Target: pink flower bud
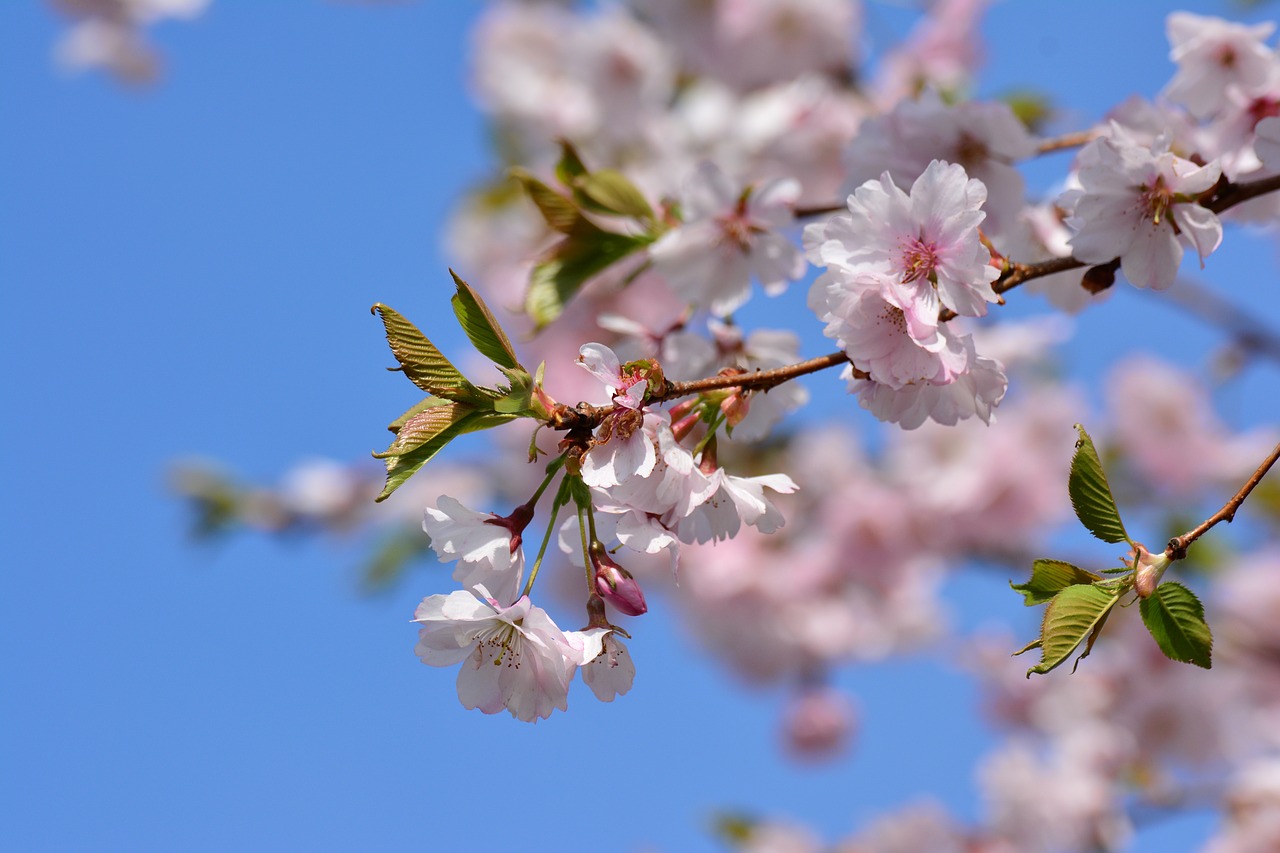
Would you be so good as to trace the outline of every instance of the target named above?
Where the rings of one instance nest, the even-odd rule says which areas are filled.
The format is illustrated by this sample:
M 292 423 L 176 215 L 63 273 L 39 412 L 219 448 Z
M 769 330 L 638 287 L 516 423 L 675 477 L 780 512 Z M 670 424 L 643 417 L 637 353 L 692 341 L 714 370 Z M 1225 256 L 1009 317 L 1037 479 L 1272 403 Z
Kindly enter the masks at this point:
M 637 616 L 647 612 L 647 605 L 638 583 L 630 573 L 612 560 L 601 542 L 592 542 L 589 550 L 594 571 L 596 591 L 605 600 L 621 613 L 631 616 Z
M 750 401 L 750 392 L 741 389 L 737 389 L 720 403 L 720 408 L 726 417 L 727 424 L 731 427 L 737 427 L 748 414 Z

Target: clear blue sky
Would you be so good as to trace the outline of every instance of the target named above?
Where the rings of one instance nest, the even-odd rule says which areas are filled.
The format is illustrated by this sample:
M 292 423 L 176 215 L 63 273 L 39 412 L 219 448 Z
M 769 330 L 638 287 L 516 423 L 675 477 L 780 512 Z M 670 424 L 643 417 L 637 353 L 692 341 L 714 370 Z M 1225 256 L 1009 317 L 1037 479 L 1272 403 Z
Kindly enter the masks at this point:
M 641 671 L 631 695 L 602 706 L 576 686 L 570 710 L 534 727 L 461 709 L 451 671 L 428 670 L 413 657 L 412 610 L 423 595 L 445 589 L 444 574 L 427 566 L 381 597 L 360 597 L 352 569 L 361 554 L 353 544 L 239 537 L 212 549 L 187 540 L 185 508 L 164 489 L 167 463 L 194 454 L 222 460 L 250 478 L 270 482 L 303 456 L 358 458 L 385 439 L 384 424 L 413 400 L 383 369 L 390 361 L 367 306 L 383 300 L 416 318 L 443 318 L 448 286 L 441 228 L 452 202 L 489 164 L 483 126 L 465 96 L 466 30 L 482 4 L 465 0 L 369 4 L 217 1 L 202 19 L 154 31 L 168 65 L 158 86 L 134 92 L 100 75 L 68 77 L 49 58 L 60 24 L 43 3 L 0 5 L 0 332 L 4 368 L 0 452 L 0 578 L 0 847 L 10 850 L 414 849 L 447 851 L 714 850 L 708 816 L 721 807 L 794 817 L 835 839 L 877 813 L 931 795 L 964 817 L 978 809 L 971 771 L 994 741 L 973 713 L 973 690 L 959 673 L 928 659 L 857 669 L 840 680 L 862 703 L 862 734 L 848 761 L 818 770 L 792 767 L 774 747 L 779 695 L 744 690 L 684 640 L 673 613 L 659 602 L 631 647 Z M 1152 95 L 1169 76 L 1160 2 L 1007 3 L 992 13 L 989 92 L 1027 83 L 1059 94 L 1083 124 L 1132 91 Z M 1126 293 L 1084 320 L 1070 357 L 1093 370 L 1130 345 L 1132 311 L 1152 303 Z M 999 577 L 953 584 L 962 624 L 1019 610 Z M 1221 280 L 1275 292 L 1275 250 L 1260 243 L 1210 270 Z M 1227 398 L 1242 424 L 1276 417 L 1276 370 L 1256 371 Z M 1211 345 L 1216 335 L 1158 311 L 1151 326 L 1163 355 L 1188 361 Z M 1138 850 L 1180 850 L 1207 831 L 1204 819 L 1173 822 L 1144 837 Z M 901 27 L 901 12 L 870 3 L 879 33 Z M 1187 3 L 1201 12 L 1232 8 L 1220 3 Z

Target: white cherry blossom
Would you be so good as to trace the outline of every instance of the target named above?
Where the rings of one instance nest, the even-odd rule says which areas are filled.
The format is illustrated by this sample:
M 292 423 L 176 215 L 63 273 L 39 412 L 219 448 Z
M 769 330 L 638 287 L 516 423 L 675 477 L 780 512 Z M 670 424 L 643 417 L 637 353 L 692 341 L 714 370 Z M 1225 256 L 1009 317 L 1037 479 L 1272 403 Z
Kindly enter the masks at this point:
M 1171 46 L 1170 59 L 1178 64 L 1179 69 L 1164 91 L 1165 98 L 1183 104 L 1198 118 L 1209 117 L 1221 107 L 1224 90 L 1233 85 L 1246 89 L 1260 85 L 1266 78 L 1275 59 L 1272 52 L 1263 42 L 1274 32 L 1275 24 L 1269 22 L 1250 26 L 1180 11 L 1169 15 L 1166 21 L 1167 33 Z
M 563 633 L 543 610 L 533 605 L 526 595 L 505 608 L 490 598 L 478 598 L 470 592 L 456 591 L 446 596 L 437 594 L 425 598 L 415 612 L 414 621 L 422 625 L 415 652 L 424 663 L 434 666 L 462 665 L 457 681 L 458 695 L 464 707 L 492 715 L 506 708 L 517 719 L 530 722 L 549 717 L 554 709 L 566 710 L 568 686 L 577 667 L 599 656 L 602 647 L 599 631 Z
M 611 631 L 604 635 L 601 652 L 582 667 L 582 679 L 601 702 L 612 702 L 616 696 L 626 694 L 632 686 L 635 675 L 635 665 L 625 645 L 618 637 L 616 632 Z
M 715 315 L 728 316 L 749 299 L 751 278 L 757 278 L 769 295 L 776 295 L 804 273 L 805 261 L 799 250 L 780 231 L 791 225 L 800 188 L 795 180 L 771 180 L 757 186 L 742 187 L 733 183 L 715 164 L 703 162 L 682 191 L 683 224 L 666 233 L 652 246 L 651 255 L 655 269 L 664 276 L 678 296 L 697 307 L 710 309 Z
M 423 529 L 431 539 L 431 547 L 441 561 L 459 561 L 452 576 L 468 590 L 485 589 L 500 602 L 512 602 L 518 597 L 524 566 L 524 555 L 519 538 L 508 521 L 493 514 L 470 510 L 455 499 L 446 495 L 439 497 L 436 508 L 426 507 L 423 518 Z
M 1222 225 L 1214 213 L 1194 202 L 1195 197 L 1215 186 L 1221 173 L 1216 161 L 1200 167 L 1167 151 L 1167 142 L 1154 148 L 1138 144 L 1113 122 L 1110 135 L 1096 139 L 1080 152 L 1079 189 L 1064 193 L 1059 203 L 1071 213 L 1066 222 L 1075 232 L 1070 241 L 1075 258 L 1090 264 L 1106 263 L 1118 257 L 1126 278 L 1136 286 L 1163 290 L 1173 283 L 1187 242 L 1197 250 L 1201 260 L 1217 248 L 1222 238 Z

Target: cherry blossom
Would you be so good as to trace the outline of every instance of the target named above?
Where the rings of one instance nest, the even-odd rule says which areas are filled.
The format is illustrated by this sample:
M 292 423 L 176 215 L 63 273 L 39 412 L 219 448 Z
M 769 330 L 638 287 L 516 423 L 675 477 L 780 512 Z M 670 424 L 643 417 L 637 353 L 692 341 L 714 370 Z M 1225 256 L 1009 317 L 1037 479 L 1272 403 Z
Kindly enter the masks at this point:
M 566 710 L 568 688 L 576 668 L 597 657 L 602 650 L 600 631 L 576 632 L 570 637 L 560 630 L 546 613 L 524 596 L 506 608 L 490 598 L 478 598 L 470 592 L 456 591 L 448 595 L 430 595 L 418 606 L 413 620 L 421 625 L 416 653 L 426 665 L 445 666 L 462 663 L 457 682 L 458 694 L 464 707 L 492 715 L 506 708 L 515 718 L 527 722 L 548 718 L 554 709 Z
M 1228 22 L 1218 18 L 1197 15 L 1187 12 L 1174 12 L 1168 16 L 1166 23 L 1168 36 L 1171 46 L 1170 59 L 1179 64 L 1179 69 L 1164 91 L 1165 98 L 1184 105 L 1197 117 L 1204 118 L 1219 108 L 1224 90 L 1233 85 L 1246 89 L 1262 84 L 1274 60 L 1272 51 L 1263 43 L 1275 29 L 1273 22 L 1250 26 Z
M 616 696 L 626 694 L 632 686 L 635 675 L 635 665 L 628 650 L 615 631 L 610 631 L 603 636 L 601 652 L 582 666 L 582 679 L 599 700 L 605 702 L 612 702 Z
M 431 538 L 431 547 L 442 561 L 459 561 L 452 577 L 469 590 L 484 589 L 499 601 L 512 602 L 518 597 L 525 562 L 519 534 L 510 522 L 491 513 L 476 512 L 467 508 L 454 498 L 441 495 L 435 508 L 427 507 L 423 517 L 422 528 Z
M 718 316 L 727 316 L 746 302 L 750 293 L 750 280 L 755 277 L 772 296 L 784 291 L 788 282 L 802 276 L 805 266 L 802 254 L 780 231 L 791 224 L 800 186 L 793 180 L 775 180 L 744 189 L 736 187 L 716 165 L 704 162 L 685 186 L 682 198 L 684 222 L 658 240 L 651 249 L 654 268 L 666 278 L 677 295 L 696 306 L 708 308 Z
M 889 277 L 890 287 L 911 303 L 912 325 L 936 324 L 940 304 L 962 315 L 981 316 L 986 313 L 986 303 L 1000 299 L 990 287 L 999 272 L 989 265 L 991 252 L 981 243 L 978 227 L 986 216 L 980 209 L 987 197 L 983 183 L 968 178 L 962 166 L 935 160 L 914 181 L 909 195 L 897 187 L 887 172 L 878 181 L 866 181 L 848 199 L 849 215 L 838 215 L 806 227 L 803 238 L 811 261 L 827 266 L 836 275 L 853 275 L 869 269 Z
M 1201 260 L 1217 248 L 1223 235 L 1217 215 L 1196 203 L 1195 198 L 1216 185 L 1221 171 L 1216 161 L 1200 167 L 1167 151 L 1167 143 L 1154 149 L 1136 143 L 1117 125 L 1112 123 L 1110 135 L 1097 139 L 1081 151 L 1079 178 L 1082 189 L 1065 192 L 1059 202 L 1071 214 L 1066 222 L 1075 232 L 1070 241 L 1075 257 L 1087 263 L 1105 263 L 1119 257 L 1125 277 L 1136 286 L 1164 289 L 1173 283 L 1187 242 L 1197 250 Z

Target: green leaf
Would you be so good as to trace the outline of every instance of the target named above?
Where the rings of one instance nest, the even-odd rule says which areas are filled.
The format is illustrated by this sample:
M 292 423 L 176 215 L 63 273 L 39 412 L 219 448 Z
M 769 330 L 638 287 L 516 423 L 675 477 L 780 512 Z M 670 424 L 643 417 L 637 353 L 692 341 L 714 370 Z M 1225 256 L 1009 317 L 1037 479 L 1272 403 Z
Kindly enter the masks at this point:
M 533 378 L 523 368 L 509 369 L 502 368 L 503 372 L 510 382 L 509 388 L 501 389 L 504 393 L 493 401 L 493 408 L 495 412 L 506 414 L 520 414 L 529 412 L 531 405 L 533 386 Z
M 574 230 L 552 249 L 548 256 L 534 267 L 525 301 L 526 312 L 533 318 L 538 331 L 558 317 L 568 302 L 586 281 L 625 257 L 649 244 L 652 239 L 641 236 L 631 236 L 604 231 L 583 219 Z
M 452 398 L 476 391 L 471 384 L 416 327 L 396 311 L 380 303 L 376 303 L 370 311 L 381 316 L 389 346 L 400 365 L 400 369 L 418 388 L 438 396 Z
M 513 168 L 511 173 L 520 183 L 529 197 L 538 208 L 550 228 L 568 234 L 582 217 L 581 212 L 573 200 L 557 192 L 523 169 Z
M 579 203 L 584 207 L 599 213 L 621 215 L 649 221 L 654 220 L 654 211 L 639 189 L 619 171 L 611 169 L 603 169 L 577 178 L 573 183 Z
M 1099 575 L 1086 571 L 1064 561 L 1045 559 L 1034 560 L 1031 579 L 1022 585 L 1010 583 L 1011 589 L 1024 594 L 1024 603 L 1028 606 L 1038 605 L 1049 601 L 1060 591 L 1068 586 L 1076 584 L 1091 584 L 1102 579 Z
M 500 367 L 508 369 L 516 369 L 520 367 L 510 340 L 497 322 L 492 313 L 474 290 L 450 268 L 457 290 L 451 301 L 455 314 L 468 338 L 478 351 Z
M 1076 444 L 1076 452 L 1072 461 L 1068 485 L 1071 502 L 1080 521 L 1096 537 L 1108 543 L 1131 542 L 1125 530 L 1096 450 L 1089 436 L 1081 424 L 1075 424 L 1080 436 Z
M 1204 618 L 1203 606 L 1195 594 L 1180 583 L 1169 581 L 1159 585 L 1151 596 L 1140 601 L 1140 612 L 1144 623 L 1164 654 L 1172 660 L 1193 664 L 1207 669 L 1211 667 L 1212 634 Z
M 1041 631 L 1041 663 L 1028 670 L 1028 678 L 1033 673 L 1046 673 L 1063 663 L 1082 642 L 1089 638 L 1089 646 L 1081 657 L 1086 656 L 1105 619 L 1118 600 L 1118 596 L 1092 585 L 1075 584 L 1066 587 L 1052 599 L 1046 609 Z
M 564 138 L 557 140 L 561 148 L 561 156 L 555 168 L 558 180 L 566 187 L 572 186 L 577 179 L 586 175 L 588 171 L 573 145 Z
M 390 448 L 382 454 L 373 454 L 379 458 L 384 458 L 387 470 L 387 477 L 383 492 L 374 499 L 379 502 L 383 501 L 456 437 L 465 433 L 491 428 L 512 420 L 514 416 L 472 410 L 445 424 L 438 432 L 429 433 L 430 428 L 425 425 L 419 433 L 415 427 L 415 435 L 423 435 L 426 440 L 401 453 L 392 453 Z M 410 427 L 411 418 L 397 435 L 397 443 Z M 426 415 L 437 410 L 432 409 L 422 414 Z

